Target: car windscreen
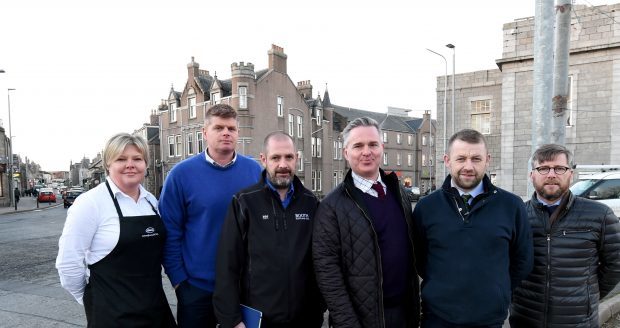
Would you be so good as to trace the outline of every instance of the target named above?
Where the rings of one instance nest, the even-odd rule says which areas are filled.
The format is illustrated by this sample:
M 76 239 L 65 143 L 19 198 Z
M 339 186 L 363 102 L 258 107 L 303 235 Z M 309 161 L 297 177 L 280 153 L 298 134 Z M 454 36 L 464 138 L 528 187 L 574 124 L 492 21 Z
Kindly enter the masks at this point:
M 584 192 L 587 190 L 599 180 L 595 180 L 590 179 L 586 180 L 583 180 L 579 181 L 569 188 L 574 195 L 579 196 L 583 196 Z

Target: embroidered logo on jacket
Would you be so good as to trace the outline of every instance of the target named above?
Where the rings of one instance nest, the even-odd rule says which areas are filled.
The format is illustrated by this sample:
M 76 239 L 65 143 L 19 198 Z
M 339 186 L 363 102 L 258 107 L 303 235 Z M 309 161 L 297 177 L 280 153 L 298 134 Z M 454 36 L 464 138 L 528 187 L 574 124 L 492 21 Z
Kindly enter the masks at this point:
M 159 235 L 160 234 L 155 231 L 155 228 L 151 227 L 149 227 L 145 229 L 145 235 L 144 233 L 141 237 L 145 238 L 146 237 L 154 237 Z
M 310 220 L 309 215 L 305 213 L 301 213 L 303 214 L 295 214 L 295 219 L 298 220 Z
M 264 220 L 268 220 L 269 218 L 269 216 L 267 215 L 262 215 L 262 219 Z

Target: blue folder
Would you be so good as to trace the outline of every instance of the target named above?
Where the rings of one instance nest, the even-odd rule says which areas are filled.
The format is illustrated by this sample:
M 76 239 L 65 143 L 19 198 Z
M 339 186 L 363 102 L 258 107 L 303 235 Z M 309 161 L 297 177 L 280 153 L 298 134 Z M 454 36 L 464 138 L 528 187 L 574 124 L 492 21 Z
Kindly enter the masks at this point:
M 248 306 L 241 304 L 240 307 L 242 315 L 242 320 L 246 327 L 247 328 L 261 328 L 262 312 Z

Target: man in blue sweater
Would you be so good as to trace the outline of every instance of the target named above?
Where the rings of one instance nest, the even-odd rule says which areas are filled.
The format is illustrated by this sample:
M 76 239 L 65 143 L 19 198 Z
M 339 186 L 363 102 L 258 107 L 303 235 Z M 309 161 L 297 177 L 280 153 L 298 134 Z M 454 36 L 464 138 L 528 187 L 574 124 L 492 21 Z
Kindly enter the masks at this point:
M 483 135 L 474 130 L 467 129 L 458 132 L 450 138 L 447 152 L 444 156 L 444 162 L 450 171 L 441 188 L 421 200 L 416 206 L 413 214 L 416 266 L 422 280 L 422 328 L 475 327 L 500 328 L 507 316 L 512 292 L 529 273 L 533 263 L 533 249 L 531 233 L 524 202 L 517 196 L 494 186 L 485 174 L 490 158 Z
M 204 152 L 178 163 L 170 172 L 164 184 L 159 204 L 159 209 L 167 231 L 163 265 L 177 295 L 177 319 L 180 327 L 216 327 L 216 319 L 213 311 L 212 298 L 215 282 L 215 261 L 222 224 L 233 195 L 243 188 L 258 183 L 262 168 L 253 159 L 234 153 L 238 137 L 238 124 L 236 111 L 230 106 L 223 104 L 216 104 L 206 111 L 203 132 L 203 136 L 208 146 Z

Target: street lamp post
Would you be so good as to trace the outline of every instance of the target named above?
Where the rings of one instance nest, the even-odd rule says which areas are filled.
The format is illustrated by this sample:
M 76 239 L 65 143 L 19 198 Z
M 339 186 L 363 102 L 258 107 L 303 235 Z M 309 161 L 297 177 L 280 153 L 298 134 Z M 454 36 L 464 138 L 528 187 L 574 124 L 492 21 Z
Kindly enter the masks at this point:
M 447 74 L 448 66 L 447 61 L 445 57 L 439 53 L 427 48 L 427 50 L 439 56 L 443 59 L 445 64 L 444 85 L 444 89 L 443 112 L 443 147 L 444 153 L 447 153 L 447 136 L 446 132 L 447 128 L 447 116 L 446 118 L 447 110 Z M 446 175 L 446 168 L 444 164 L 443 171 L 443 177 L 447 176 Z M 431 124 L 432 122 L 432 116 L 431 118 Z
M 452 60 L 453 64 L 452 71 L 452 101 L 451 106 L 452 134 L 456 133 L 455 132 L 455 123 L 454 119 L 455 111 L 455 46 L 452 44 L 448 44 L 445 46 L 451 49 L 452 49 L 453 53 Z
M 9 191 L 11 202 L 11 206 L 16 206 L 12 184 L 13 180 L 13 157 L 12 140 L 13 139 L 9 138 L 9 168 L 8 172 L 9 176 Z M 9 133 L 9 136 L 12 136 L 11 125 L 11 112 L 10 103 L 11 105 L 10 96 L 10 91 L 14 91 L 14 88 L 7 88 L 8 110 Z

